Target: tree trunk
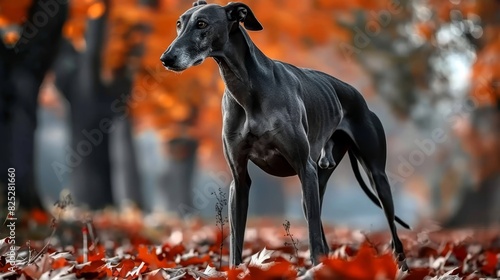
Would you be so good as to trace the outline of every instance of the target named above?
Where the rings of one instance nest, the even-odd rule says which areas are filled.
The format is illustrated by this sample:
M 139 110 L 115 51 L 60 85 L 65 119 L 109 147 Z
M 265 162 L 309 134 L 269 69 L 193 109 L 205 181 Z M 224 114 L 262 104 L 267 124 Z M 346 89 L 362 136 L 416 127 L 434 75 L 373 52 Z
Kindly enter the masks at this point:
M 112 128 L 112 116 L 110 108 L 112 97 L 106 94 L 105 88 L 101 80 L 101 53 L 104 43 L 104 35 L 106 28 L 107 12 L 102 16 L 95 19 L 88 20 L 86 32 L 86 50 L 82 53 L 74 53 L 73 62 L 69 63 L 77 66 L 71 84 L 63 88 L 71 106 L 71 149 L 67 153 L 67 162 L 72 174 L 71 192 L 76 202 L 86 205 L 91 209 L 98 209 L 113 204 L 111 186 L 111 171 L 109 155 L 109 133 Z M 59 76 L 64 73 L 55 73 Z
M 126 206 L 130 202 L 142 208 L 143 202 L 135 150 L 132 135 L 132 127 L 129 118 L 123 119 L 117 116 L 114 120 L 113 125 L 115 129 L 111 135 L 111 155 L 112 177 L 113 192 L 115 201 L 120 207 Z
M 60 4 L 50 0 L 38 0 L 33 2 L 28 18 L 23 27 L 20 39 L 12 49 L 0 43 L 0 153 L 1 159 L 0 168 L 1 172 L 6 172 L 8 168 L 16 168 L 16 197 L 19 201 L 20 207 L 29 209 L 42 207 L 34 182 L 34 132 L 36 128 L 36 119 L 37 103 L 39 88 L 48 69 L 51 65 L 57 49 L 53 47 L 60 40 L 62 27 L 68 12 L 68 7 L 67 3 Z M 2 176 L 0 183 L 6 184 L 7 176 Z
M 198 141 L 189 137 L 184 137 L 180 136 L 171 140 L 165 144 L 169 155 L 168 164 L 160 178 L 160 183 L 157 190 L 155 190 L 157 194 L 155 203 L 155 210 L 165 211 L 178 214 L 180 216 L 187 216 L 190 214 L 184 210 L 193 207 L 193 189 L 192 182 L 194 170 L 196 162 L 196 154 L 198 146 Z
M 112 182 L 114 199 L 117 204 L 122 207 L 131 202 L 140 208 L 144 208 L 136 156 L 136 148 L 134 144 L 133 137 L 131 120 L 129 114 L 114 112 L 114 118 L 113 125 L 115 129 L 110 135 L 111 147 L 110 155 L 112 168 Z M 114 71 L 113 75 L 114 77 L 113 82 L 107 86 L 107 92 L 118 100 L 128 100 L 132 94 L 134 75 L 136 71 L 135 64 L 139 57 L 143 55 L 144 47 L 143 42 L 133 46 L 128 52 L 124 66 Z M 140 6 L 154 8 L 158 4 L 157 0 L 138 0 Z M 141 24 L 132 27 L 127 36 L 132 35 L 133 32 L 147 32 L 148 27 Z
M 112 105 L 114 101 L 125 102 L 131 95 L 135 70 L 132 63 L 128 63 L 131 58 L 142 55 L 143 43 L 132 47 L 128 52 L 124 66 L 113 70 L 113 80 L 105 85 L 101 79 L 101 59 L 106 29 L 107 13 L 100 18 L 93 20 L 89 20 L 86 32 L 86 50 L 82 53 L 78 53 L 70 47 L 60 61 L 56 76 L 59 76 L 57 86 L 64 92 L 71 104 L 72 148 L 68 155 L 74 155 L 75 167 L 71 166 L 73 175 L 72 192 L 75 197 L 75 201 L 88 205 L 91 209 L 97 209 L 113 204 L 122 206 L 128 201 L 140 206 L 142 205 L 138 170 L 132 134 L 132 129 L 128 113 L 114 110 Z M 142 26 L 134 26 L 135 31 Z

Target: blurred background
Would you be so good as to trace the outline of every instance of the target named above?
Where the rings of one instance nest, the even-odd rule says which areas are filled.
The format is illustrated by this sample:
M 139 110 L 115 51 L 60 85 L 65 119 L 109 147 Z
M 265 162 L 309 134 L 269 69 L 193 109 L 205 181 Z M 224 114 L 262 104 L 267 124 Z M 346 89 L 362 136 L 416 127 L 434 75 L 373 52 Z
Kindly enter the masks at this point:
M 119 209 L 134 207 L 147 214 L 156 213 L 182 217 L 215 217 L 213 192 L 226 191 L 231 179 L 221 150 L 221 98 L 224 87 L 215 63 L 211 60 L 178 74 L 164 70 L 158 58 L 175 37 L 175 23 L 180 14 L 193 5 L 191 0 L 0 0 L 0 168 L 2 189 L 6 189 L 6 169 L 16 168 L 16 195 L 22 209 L 49 209 L 62 193 L 70 193 L 77 206 L 93 210 L 113 206 Z M 384 125 L 388 141 L 387 172 L 392 185 L 397 214 L 414 226 L 433 220 L 447 227 L 492 226 L 500 222 L 500 49 L 500 0 L 403 0 L 349 1 L 315 0 L 302 1 L 268 0 L 245 0 L 265 29 L 260 32 L 248 32 L 258 47 L 270 57 L 304 67 L 319 69 L 351 84 L 361 92 Z M 387 228 L 383 212 L 372 205 L 357 185 L 346 156 L 330 180 L 323 208 L 323 220 L 331 223 L 374 230 Z M 298 178 L 275 178 L 250 165 L 252 180 L 250 216 L 302 219 Z M 224 6 L 226 1 L 210 1 Z

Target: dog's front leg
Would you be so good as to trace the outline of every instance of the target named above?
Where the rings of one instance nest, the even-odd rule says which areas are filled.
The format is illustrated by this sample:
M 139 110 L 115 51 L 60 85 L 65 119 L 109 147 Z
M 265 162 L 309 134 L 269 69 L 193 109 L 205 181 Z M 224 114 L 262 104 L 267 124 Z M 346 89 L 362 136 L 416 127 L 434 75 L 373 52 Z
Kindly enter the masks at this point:
M 245 148 L 241 148 L 241 145 L 237 145 L 233 146 L 225 139 L 224 146 L 227 161 L 230 167 L 233 179 L 230 186 L 229 199 L 229 219 L 231 236 L 230 234 L 230 266 L 233 267 L 239 265 L 242 261 L 242 254 L 247 216 L 249 193 L 251 182 L 247 169 L 248 159 L 245 152 Z
M 302 197 L 304 212 L 308 224 L 309 238 L 309 245 L 311 260 L 315 265 L 319 263 L 319 256 L 328 254 L 328 248 L 326 242 L 324 242 L 323 237 L 321 221 L 320 194 L 318 182 L 318 175 L 317 164 L 311 159 L 309 143 L 304 128 L 291 127 L 285 130 L 281 133 L 276 135 L 274 139 L 275 144 L 292 167 L 296 170 L 302 185 Z

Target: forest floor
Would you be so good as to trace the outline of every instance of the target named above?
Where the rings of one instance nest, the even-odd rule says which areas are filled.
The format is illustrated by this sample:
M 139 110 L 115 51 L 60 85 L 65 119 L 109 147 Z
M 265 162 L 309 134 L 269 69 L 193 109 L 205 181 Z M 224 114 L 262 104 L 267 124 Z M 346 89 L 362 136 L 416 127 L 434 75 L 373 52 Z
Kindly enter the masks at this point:
M 500 279 L 500 229 L 463 229 L 459 230 L 417 229 L 412 231 L 400 230 L 400 236 L 405 248 L 410 272 L 404 273 L 398 270 L 390 249 L 390 235 L 386 232 L 368 232 L 332 226 L 325 227 L 331 252 L 319 265 L 313 266 L 309 260 L 307 230 L 303 222 L 272 219 L 253 219 L 248 221 L 243 252 L 244 263 L 236 268 L 229 268 L 229 231 L 227 220 L 222 216 L 213 221 L 205 221 L 197 218 L 181 219 L 158 215 L 145 216 L 139 211 L 132 209 L 118 213 L 112 210 L 82 214 L 68 209 L 57 221 L 50 215 L 40 212 L 25 213 L 24 220 L 19 218 L 14 236 L 8 237 L 8 230 L 0 230 L 0 279 L 258 279 L 485 279 Z M 16 242 L 17 247 L 11 247 L 12 239 Z

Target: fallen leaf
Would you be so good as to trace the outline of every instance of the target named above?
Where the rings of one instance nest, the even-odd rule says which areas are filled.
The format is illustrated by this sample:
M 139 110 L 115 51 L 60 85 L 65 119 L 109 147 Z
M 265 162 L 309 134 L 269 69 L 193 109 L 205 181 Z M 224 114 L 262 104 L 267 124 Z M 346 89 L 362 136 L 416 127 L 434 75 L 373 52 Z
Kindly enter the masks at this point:
M 497 276 L 496 273 L 498 261 L 498 256 L 496 253 L 490 252 L 486 252 L 485 255 L 484 264 L 481 268 L 481 271 L 487 275 L 490 276 Z
M 249 266 L 255 266 L 263 268 L 269 265 L 270 264 L 264 262 L 268 261 L 271 257 L 271 255 L 276 251 L 271 250 L 267 250 L 267 248 L 264 248 L 263 250 L 251 256 L 250 263 L 249 261 Z

